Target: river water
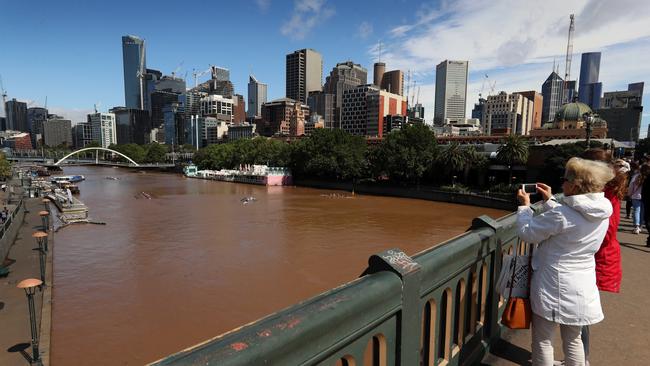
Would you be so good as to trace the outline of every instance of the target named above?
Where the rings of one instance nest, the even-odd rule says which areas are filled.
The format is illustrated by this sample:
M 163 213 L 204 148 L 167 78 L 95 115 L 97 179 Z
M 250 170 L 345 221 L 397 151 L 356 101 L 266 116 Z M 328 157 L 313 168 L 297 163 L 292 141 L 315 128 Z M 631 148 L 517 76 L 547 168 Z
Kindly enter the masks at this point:
M 87 179 L 80 184 L 80 199 L 88 205 L 91 219 L 107 225 L 76 225 L 64 228 L 54 236 L 54 263 L 52 361 L 53 366 L 78 365 L 141 365 L 205 340 L 356 278 L 363 271 L 370 255 L 396 246 L 411 255 L 463 232 L 474 217 L 485 214 L 495 218 L 503 215 L 504 211 L 409 199 L 357 195 L 349 198 L 330 197 L 344 192 L 292 187 L 268 187 L 189 179 L 176 175 L 97 167 L 66 168 L 65 174 L 83 174 Z M 242 205 L 241 197 L 254 196 L 257 201 Z M 149 193 L 151 200 L 144 197 L 141 192 Z M 110 181 L 107 176 L 121 178 Z

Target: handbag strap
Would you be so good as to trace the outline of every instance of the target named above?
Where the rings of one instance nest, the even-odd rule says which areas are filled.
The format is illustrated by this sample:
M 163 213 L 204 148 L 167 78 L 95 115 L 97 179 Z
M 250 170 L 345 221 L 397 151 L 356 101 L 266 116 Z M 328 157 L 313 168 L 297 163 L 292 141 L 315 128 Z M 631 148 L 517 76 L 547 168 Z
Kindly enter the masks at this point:
M 520 239 L 517 239 L 517 243 L 516 248 L 514 255 L 514 262 L 511 262 L 512 268 L 512 273 L 510 285 L 510 289 L 509 293 L 508 298 L 512 298 L 512 289 L 514 285 L 515 274 L 516 270 L 516 263 L 517 257 L 520 241 Z

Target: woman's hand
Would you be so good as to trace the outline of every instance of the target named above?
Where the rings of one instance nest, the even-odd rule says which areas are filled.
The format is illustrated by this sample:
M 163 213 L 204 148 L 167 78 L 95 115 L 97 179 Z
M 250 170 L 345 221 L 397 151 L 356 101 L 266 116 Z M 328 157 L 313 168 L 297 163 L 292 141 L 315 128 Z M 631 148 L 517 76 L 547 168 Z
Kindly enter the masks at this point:
M 530 204 L 530 194 L 526 193 L 523 189 L 519 189 L 517 192 L 517 198 L 521 206 L 529 206 Z
M 545 202 L 553 196 L 551 187 L 543 183 L 536 183 L 537 191 L 542 197 Z

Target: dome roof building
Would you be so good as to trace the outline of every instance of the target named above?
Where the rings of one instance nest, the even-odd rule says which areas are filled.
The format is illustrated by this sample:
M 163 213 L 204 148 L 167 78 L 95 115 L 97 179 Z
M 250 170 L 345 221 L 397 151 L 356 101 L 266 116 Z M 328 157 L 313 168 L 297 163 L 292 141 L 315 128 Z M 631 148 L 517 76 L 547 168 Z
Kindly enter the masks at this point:
M 586 104 L 579 102 L 575 102 L 562 105 L 558 111 L 556 112 L 555 119 L 556 122 L 565 121 L 582 121 L 585 119 L 583 117 L 585 114 L 592 113 L 592 109 Z

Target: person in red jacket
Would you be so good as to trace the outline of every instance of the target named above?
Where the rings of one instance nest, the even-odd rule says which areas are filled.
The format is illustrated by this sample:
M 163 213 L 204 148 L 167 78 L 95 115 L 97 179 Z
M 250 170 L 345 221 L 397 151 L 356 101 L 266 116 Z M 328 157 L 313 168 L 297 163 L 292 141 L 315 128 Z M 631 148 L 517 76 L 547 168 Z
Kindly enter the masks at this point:
M 617 237 L 617 233 L 620 221 L 621 200 L 625 197 L 627 191 L 628 181 L 628 173 L 622 164 L 614 164 L 612 167 L 617 175 L 606 185 L 604 189 L 605 197 L 610 200 L 613 208 L 613 214 L 610 216 L 608 230 L 599 250 L 595 255 L 596 269 L 596 278 L 598 290 L 616 293 L 620 292 L 620 288 L 622 277 L 622 273 L 620 247 Z M 607 151 L 597 148 L 593 148 L 586 151 L 582 154 L 582 158 L 593 160 L 606 162 L 611 164 L 611 155 Z M 582 337 L 585 350 L 585 356 L 588 357 L 589 351 L 589 329 L 586 325 L 582 330 Z

